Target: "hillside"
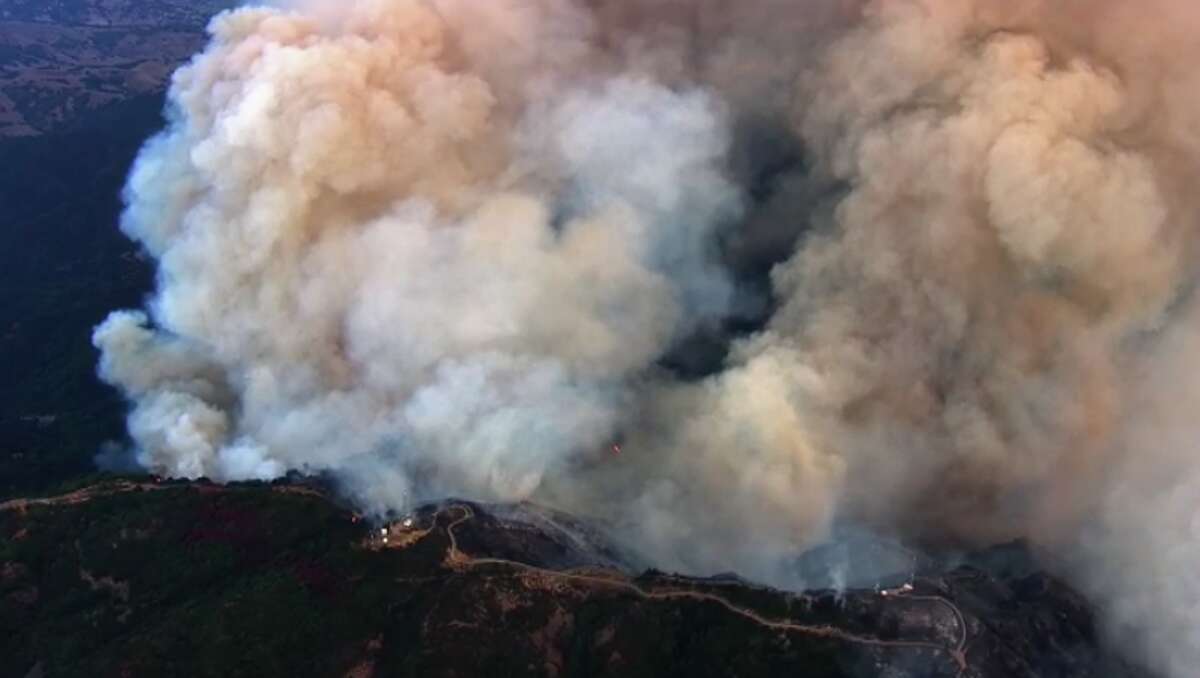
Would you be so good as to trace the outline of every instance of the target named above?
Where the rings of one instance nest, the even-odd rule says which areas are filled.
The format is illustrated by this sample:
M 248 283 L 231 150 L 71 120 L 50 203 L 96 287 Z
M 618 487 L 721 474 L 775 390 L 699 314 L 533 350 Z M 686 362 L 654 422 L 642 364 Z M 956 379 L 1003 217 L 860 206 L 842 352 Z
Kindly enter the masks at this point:
M 96 355 L 90 343 L 91 330 L 113 308 L 139 304 L 151 285 L 152 269 L 117 228 L 121 185 L 142 139 L 161 124 L 161 96 L 148 95 L 119 102 L 93 113 L 92 128 L 50 133 L 39 137 L 0 139 L 0 154 L 8 161 L 0 166 L 0 198 L 6 223 L 0 234 L 0 330 L 0 352 L 10 357 L 0 365 L 0 498 L 51 487 L 76 474 L 89 472 L 104 440 L 121 440 L 123 405 L 114 390 L 102 386 L 95 376 Z
M 138 305 L 151 286 L 152 270 L 117 228 L 122 183 L 142 142 L 163 126 L 163 95 L 171 72 L 202 46 L 208 17 L 234 3 L 229 0 L 186 2 L 179 0 L 0 0 L 0 154 L 6 161 L 0 169 L 0 210 L 5 222 L 0 241 L 0 350 L 7 357 L 0 371 L 0 498 L 46 488 L 93 467 L 92 459 L 105 441 L 122 439 L 122 404 L 113 390 L 101 387 L 94 376 L 96 356 L 90 344 L 91 329 L 113 308 Z
M 198 3 L 175 0 L 56 0 L 49 2 L 26 0 L 4 0 L 0 5 L 0 138 L 37 135 L 78 125 L 94 111 L 135 96 L 161 92 L 174 68 L 193 54 L 203 43 L 203 26 L 215 12 L 235 4 L 227 0 L 204 0 Z
M 977 564 L 918 574 L 907 587 L 796 594 L 756 587 L 734 578 L 697 579 L 634 570 L 584 526 L 535 506 L 489 507 L 458 501 L 427 507 L 381 531 L 305 485 L 227 487 L 112 480 L 47 501 L 0 504 L 0 639 L 0 676 L 433 676 L 728 676 L 1020 678 L 1089 677 L 1120 678 L 1135 674 L 1098 654 L 1089 607 L 1074 593 L 1046 574 L 1010 572 Z

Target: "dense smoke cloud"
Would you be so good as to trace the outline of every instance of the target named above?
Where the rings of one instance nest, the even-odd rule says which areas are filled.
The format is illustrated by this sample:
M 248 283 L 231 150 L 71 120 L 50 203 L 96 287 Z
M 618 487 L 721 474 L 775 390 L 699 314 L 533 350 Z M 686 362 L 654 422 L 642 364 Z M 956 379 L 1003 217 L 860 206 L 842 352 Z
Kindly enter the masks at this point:
M 461 63 L 449 21 L 421 3 L 362 3 L 314 18 L 260 9 L 239 10 L 215 20 L 210 50 L 178 74 L 172 91 L 178 123 L 150 145 L 129 182 L 129 208 L 122 226 L 161 260 L 161 286 L 152 311 L 163 332 L 149 333 L 139 314 L 115 314 L 96 334 L 106 378 L 124 386 L 137 403 L 130 422 L 143 464 L 169 473 L 225 479 L 275 476 L 287 469 L 348 471 L 376 483 L 378 455 L 402 465 L 399 487 L 371 490 L 385 508 L 412 500 L 404 482 L 421 470 L 442 490 L 505 498 L 527 497 L 550 466 L 612 435 L 634 379 L 691 326 L 725 314 L 733 291 L 714 261 L 714 232 L 737 217 L 741 198 L 719 166 L 728 141 L 720 105 L 703 91 L 672 91 L 645 79 L 615 75 L 583 83 L 548 72 L 540 82 L 507 84 L 554 92 L 527 102 L 521 92 L 498 89 Z M 516 26 L 511 41 L 538 43 L 537 27 Z
M 1200 662 L 1197 436 L 1195 258 L 1200 105 L 1189 68 L 1199 13 L 1180 2 L 1009 2 L 932 0 L 703 2 L 311 0 L 233 11 L 214 20 L 210 47 L 174 78 L 169 129 L 148 144 L 129 182 L 123 228 L 160 261 L 159 287 L 148 312 L 116 312 L 95 333 L 103 375 L 134 402 L 129 424 L 140 464 L 166 474 L 227 480 L 276 477 L 290 470 L 333 473 L 366 509 L 385 512 L 448 494 L 490 499 L 533 498 L 610 520 L 629 544 L 665 566 L 700 572 L 734 569 L 780 584 L 798 585 L 791 558 L 838 522 L 857 522 L 917 539 L 972 544 L 1031 537 L 1075 564 L 1077 581 L 1101 595 L 1113 627 L 1137 630 L 1139 657 L 1177 677 Z M 685 380 L 662 365 L 691 338 L 743 317 L 764 317 L 761 329 L 735 342 L 722 370 L 702 380 Z M 774 263 L 769 296 L 753 284 Z M 618 460 L 603 452 L 617 438 L 627 443 Z

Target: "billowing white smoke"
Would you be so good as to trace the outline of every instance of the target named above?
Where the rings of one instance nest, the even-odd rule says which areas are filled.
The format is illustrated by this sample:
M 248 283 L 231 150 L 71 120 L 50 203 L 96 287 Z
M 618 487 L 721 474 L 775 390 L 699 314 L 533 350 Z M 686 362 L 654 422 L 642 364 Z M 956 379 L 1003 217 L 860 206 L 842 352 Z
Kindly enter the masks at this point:
M 506 498 L 528 496 L 548 469 L 612 436 L 630 386 L 684 331 L 726 311 L 732 289 L 714 263 L 714 231 L 739 211 L 739 192 L 722 177 L 721 158 L 728 143 L 721 109 L 704 93 L 672 91 L 640 78 L 597 77 L 594 82 L 544 82 L 552 96 L 522 102 L 520 92 L 499 91 L 464 65 L 447 23 L 422 2 L 360 2 L 319 20 L 272 10 L 242 9 L 215 20 L 211 48 L 176 76 L 172 92 L 176 123 L 148 147 L 130 180 L 124 229 L 160 260 L 160 289 L 152 307 L 155 331 L 141 313 L 116 313 L 96 333 L 105 378 L 125 388 L 136 404 L 130 423 L 142 464 L 170 474 L 226 480 L 276 477 L 288 469 L 344 471 L 366 486 L 376 509 L 412 500 L 406 481 L 425 472 L 423 494 L 451 491 Z
M 117 312 L 95 332 L 104 376 L 133 400 L 130 428 L 141 464 L 163 473 L 230 480 L 329 470 L 343 480 L 366 509 L 384 511 L 445 494 L 537 499 L 612 519 L 632 544 L 669 567 L 705 572 L 731 568 L 789 585 L 789 557 L 843 519 L 919 537 L 975 543 L 1031 537 L 1079 563 L 1079 582 L 1104 595 L 1112 625 L 1145 630 L 1142 657 L 1178 677 L 1200 663 L 1197 427 L 1189 412 L 1199 400 L 1194 301 L 1200 103 L 1187 62 L 1199 13 L 1171 0 L 1154 0 L 1136 13 L 1114 1 L 889 0 L 738 3 L 413 0 L 307 1 L 225 14 L 213 23 L 213 44 L 174 79 L 171 128 L 148 145 L 129 182 L 124 229 L 160 261 L 160 283 L 149 313 Z M 794 253 L 772 274 L 777 307 L 763 331 L 735 345 L 725 372 L 685 384 L 656 366 L 680 340 L 729 316 L 739 292 L 719 263 L 722 242 L 805 233 Z M 808 174 L 779 177 L 776 198 L 759 205 L 729 166 L 741 124 L 765 118 L 809 151 Z M 816 185 L 844 190 L 831 219 L 797 210 Z M 615 435 L 629 441 L 620 460 L 593 462 Z

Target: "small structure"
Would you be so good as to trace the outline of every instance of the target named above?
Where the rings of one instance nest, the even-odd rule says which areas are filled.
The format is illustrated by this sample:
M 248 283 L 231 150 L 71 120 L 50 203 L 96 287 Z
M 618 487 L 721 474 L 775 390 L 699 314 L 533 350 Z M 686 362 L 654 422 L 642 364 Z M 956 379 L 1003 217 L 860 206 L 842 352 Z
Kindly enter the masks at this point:
M 877 585 L 876 589 L 879 594 L 884 597 L 892 595 L 897 595 L 914 592 L 914 586 L 910 583 L 904 583 L 901 587 L 894 589 L 884 589 L 880 590 Z

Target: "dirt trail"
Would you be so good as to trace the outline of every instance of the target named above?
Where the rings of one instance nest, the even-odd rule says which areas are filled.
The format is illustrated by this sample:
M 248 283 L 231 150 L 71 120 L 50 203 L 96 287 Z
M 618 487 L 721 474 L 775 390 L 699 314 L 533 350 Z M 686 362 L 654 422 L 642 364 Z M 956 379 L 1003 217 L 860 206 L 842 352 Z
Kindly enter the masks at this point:
M 79 489 L 69 493 L 52 497 L 36 498 L 19 498 L 0 503 L 0 512 L 15 511 L 22 512 L 32 507 L 74 505 L 88 502 L 96 498 L 137 491 L 154 491 L 168 489 L 172 487 L 151 483 L 136 483 L 128 481 L 120 481 L 113 483 L 103 483 Z
M 949 651 L 961 668 L 957 677 L 961 678 L 964 674 L 968 665 L 966 656 L 969 640 L 969 630 L 962 612 L 953 602 L 941 596 L 935 595 L 918 595 L 908 594 L 897 598 L 903 600 L 935 602 L 949 609 L 955 617 L 956 623 L 960 632 L 960 636 L 955 648 Z
M 111 482 L 103 482 L 57 496 L 37 498 L 17 498 L 0 503 L 0 512 L 14 511 L 23 512 L 32 507 L 45 507 L 83 504 L 98 498 L 139 491 L 160 491 L 174 489 L 191 489 L 204 493 L 222 493 L 230 490 L 227 486 L 211 484 L 171 484 L 156 482 L 136 482 L 125 480 Z M 328 500 L 329 496 L 315 488 L 299 485 L 272 486 L 270 490 L 275 493 L 312 497 Z
M 905 595 L 896 597 L 903 600 L 935 602 L 950 608 L 962 635 L 953 648 L 930 641 L 887 640 L 858 634 L 829 625 L 807 625 L 785 620 L 767 618 L 752 609 L 741 606 L 718 594 L 690 589 L 647 590 L 616 573 L 610 576 L 546 569 L 507 559 L 471 557 L 459 548 L 455 529 L 476 516 L 468 505 L 457 504 L 444 509 L 435 516 L 429 529 L 421 531 L 422 538 L 437 528 L 443 512 L 457 510 L 462 514 L 444 528 L 449 544 L 445 559 L 446 565 L 457 570 L 492 565 L 506 567 L 548 578 L 620 590 L 645 600 L 670 600 L 687 599 L 717 604 L 732 613 L 773 631 L 788 632 L 858 644 L 888 648 L 924 649 L 945 655 L 955 663 L 960 678 L 968 672 L 967 652 L 969 631 L 963 613 L 950 601 L 937 595 Z M 119 481 L 91 486 L 53 497 L 15 499 L 0 503 L 0 511 L 25 511 L 32 507 L 75 505 L 85 503 L 97 498 L 138 491 L 158 491 L 187 486 Z M 302 485 L 271 488 L 279 493 L 328 498 L 319 491 Z M 220 486 L 204 486 L 205 491 L 224 491 Z M 408 540 L 408 545 L 420 539 Z
M 611 577 L 550 570 L 507 559 L 470 557 L 459 549 L 454 529 L 474 517 L 474 511 L 467 505 L 456 505 L 445 510 L 458 509 L 463 514 L 445 528 L 450 543 L 446 558 L 447 564 L 458 569 L 491 565 L 504 566 L 550 578 L 618 589 L 646 600 L 688 599 L 714 603 L 737 615 L 768 629 L 879 647 L 893 648 L 924 649 L 946 654 L 956 665 L 960 678 L 969 668 L 965 655 L 967 628 L 961 612 L 950 601 L 934 596 L 906 596 L 910 600 L 922 600 L 937 601 L 950 607 L 954 613 L 962 631 L 962 638 L 955 648 L 951 648 L 938 643 L 922 641 L 887 640 L 857 634 L 829 625 L 806 625 L 787 620 L 770 619 L 749 608 L 740 606 L 715 593 L 684 589 L 662 590 L 648 590 L 617 575 Z

